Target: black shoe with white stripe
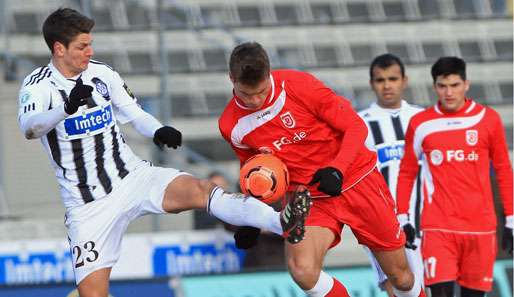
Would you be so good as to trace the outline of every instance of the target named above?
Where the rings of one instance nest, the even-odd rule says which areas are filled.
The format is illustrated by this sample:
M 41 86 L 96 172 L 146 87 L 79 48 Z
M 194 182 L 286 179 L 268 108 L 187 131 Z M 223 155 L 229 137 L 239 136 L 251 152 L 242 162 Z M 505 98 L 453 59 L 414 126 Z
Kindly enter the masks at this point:
M 283 231 L 283 235 L 291 244 L 295 244 L 303 240 L 305 232 L 305 220 L 309 212 L 312 203 L 310 194 L 305 186 L 298 186 L 294 192 L 290 197 L 288 202 L 280 214 L 280 219 Z

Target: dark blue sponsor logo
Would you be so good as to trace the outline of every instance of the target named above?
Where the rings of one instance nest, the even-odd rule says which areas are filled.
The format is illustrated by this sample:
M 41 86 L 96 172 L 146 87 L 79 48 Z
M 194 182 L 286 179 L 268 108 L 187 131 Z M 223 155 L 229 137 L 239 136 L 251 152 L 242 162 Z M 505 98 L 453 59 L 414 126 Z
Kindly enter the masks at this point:
M 161 276 L 169 276 L 193 274 L 201 274 L 231 272 L 237 272 L 241 270 L 245 253 L 237 249 L 233 243 L 227 243 L 221 246 L 214 243 L 208 243 L 206 244 L 192 244 L 186 249 L 180 245 L 175 245 L 156 247 L 153 254 L 153 267 L 154 277 Z
M 74 280 L 74 274 L 72 268 L 71 256 L 69 252 L 59 255 L 53 252 L 47 252 L 45 253 L 31 253 L 25 256 L 15 255 L 4 255 L 0 257 L 0 284 L 27 284 L 50 283 L 69 281 Z
M 379 162 L 382 164 L 386 163 L 392 160 L 401 160 L 402 157 L 404 152 L 404 145 L 402 144 L 398 144 L 389 146 L 382 147 L 377 149 L 377 153 Z
M 64 121 L 64 125 L 66 132 L 69 136 L 73 136 L 86 135 L 102 129 L 109 126 L 113 122 L 112 109 L 111 105 L 107 105 L 102 108 L 95 108 L 88 110 L 90 112 L 74 117 L 69 117 Z

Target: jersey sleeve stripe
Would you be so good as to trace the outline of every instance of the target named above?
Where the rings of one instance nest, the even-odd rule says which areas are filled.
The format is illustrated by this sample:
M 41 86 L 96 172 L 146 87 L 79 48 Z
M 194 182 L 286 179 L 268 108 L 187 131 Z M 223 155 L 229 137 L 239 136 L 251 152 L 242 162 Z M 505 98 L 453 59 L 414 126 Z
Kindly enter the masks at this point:
M 39 83 L 41 81 L 46 78 L 50 77 L 51 73 L 52 73 L 48 67 L 47 69 L 43 75 L 39 77 L 39 80 L 38 78 L 36 82 L 35 80 L 35 84 Z
M 43 71 L 46 71 L 44 70 L 49 68 L 45 66 L 46 67 L 41 67 L 40 71 L 37 73 L 31 76 L 27 83 L 23 86 L 27 86 L 30 85 L 40 76 Z

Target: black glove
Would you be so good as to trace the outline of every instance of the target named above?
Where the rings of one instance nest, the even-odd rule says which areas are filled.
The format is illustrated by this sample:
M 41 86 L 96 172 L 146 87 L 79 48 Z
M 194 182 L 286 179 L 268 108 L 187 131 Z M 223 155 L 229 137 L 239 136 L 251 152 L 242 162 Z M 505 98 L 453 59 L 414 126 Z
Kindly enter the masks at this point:
M 177 149 L 182 143 L 182 136 L 181 132 L 172 127 L 168 126 L 164 126 L 156 130 L 155 135 L 154 133 L 153 141 L 158 147 L 162 149 L 166 144 L 168 148 L 170 147 L 174 147 L 172 148 Z
M 414 227 L 409 223 L 403 225 L 403 230 L 406 236 L 406 240 L 405 247 L 414 250 L 416 250 L 417 246 L 414 243 L 416 236 L 416 231 Z
M 93 87 L 88 85 L 84 85 L 82 79 L 78 77 L 75 87 L 71 91 L 69 95 L 65 100 L 64 104 L 64 108 L 65 112 L 69 115 L 73 114 L 78 111 L 79 106 L 86 105 L 87 103 L 87 99 L 92 96 Z
M 506 251 L 512 256 L 513 254 L 513 230 L 510 228 L 505 226 L 503 232 L 502 244 L 502 248 Z
M 337 169 L 332 167 L 326 167 L 317 170 L 314 175 L 309 185 L 312 185 L 319 182 L 319 184 L 317 188 L 318 190 L 331 196 L 337 196 L 341 194 L 342 187 L 343 177 L 342 173 Z
M 249 226 L 242 226 L 244 227 L 239 227 L 234 234 L 235 244 L 238 249 L 248 249 L 256 245 L 261 231 L 257 228 Z

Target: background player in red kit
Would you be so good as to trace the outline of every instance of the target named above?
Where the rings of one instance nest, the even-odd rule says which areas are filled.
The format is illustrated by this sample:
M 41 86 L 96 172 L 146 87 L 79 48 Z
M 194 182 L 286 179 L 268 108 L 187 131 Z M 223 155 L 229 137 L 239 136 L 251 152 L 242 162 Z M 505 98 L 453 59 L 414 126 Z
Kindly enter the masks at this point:
M 466 97 L 470 82 L 466 78 L 466 64 L 462 59 L 455 57 L 442 57 L 432 67 L 431 72 L 438 101 L 436 105 L 416 115 L 411 119 L 406 135 L 405 154 L 401 163 L 397 191 L 398 213 L 407 214 L 412 185 L 418 171 L 418 159 L 423 159 L 422 174 L 424 183 L 424 206 L 421 218 L 421 227 L 423 231 L 422 248 L 425 270 L 425 283 L 430 289 L 433 297 L 453 295 L 455 281 L 461 286 L 462 296 L 484 296 L 486 291 L 491 291 L 493 280 L 493 267 L 496 255 L 496 219 L 490 181 L 490 160 L 495 170 L 506 218 L 506 225 L 504 235 L 504 247 L 512 252 L 512 228 L 513 224 L 512 207 L 512 169 L 508 154 L 503 125 L 499 116 L 493 109 L 481 105 Z
M 376 167 L 376 155 L 363 145 L 368 132 L 366 126 L 352 108 L 349 101 L 338 95 L 309 73 L 291 70 L 279 70 L 271 71 L 268 56 L 259 43 L 252 42 L 239 45 L 232 52 L 229 65 L 234 97 L 228 104 L 219 121 L 220 130 L 223 136 L 230 144 L 242 162 L 261 151 L 273 152 L 288 165 L 292 185 L 308 185 L 313 199 L 313 205 L 305 223 L 306 231 L 304 240 L 294 246 L 286 242 L 286 254 L 289 271 L 297 284 L 310 296 L 349 296 L 341 283 L 322 271 L 323 260 L 328 249 L 339 243 L 342 226 L 349 225 L 360 243 L 366 245 L 371 249 L 395 288 L 395 295 L 401 297 L 416 297 L 423 293 L 419 279 L 415 279 L 408 266 L 404 251 L 405 237 L 394 214 L 394 203 L 386 184 Z

